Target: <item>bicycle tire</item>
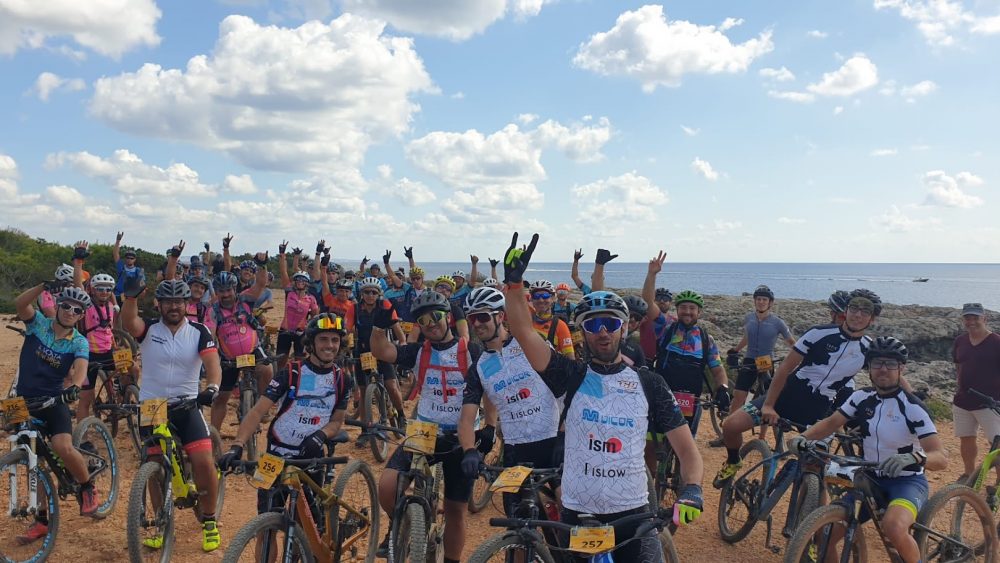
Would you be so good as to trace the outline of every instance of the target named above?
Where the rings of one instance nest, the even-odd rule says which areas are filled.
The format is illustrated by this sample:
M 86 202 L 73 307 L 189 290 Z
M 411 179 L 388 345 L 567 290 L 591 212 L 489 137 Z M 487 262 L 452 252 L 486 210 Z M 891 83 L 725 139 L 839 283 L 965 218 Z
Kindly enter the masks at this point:
M 367 502 L 361 506 L 351 501 L 352 508 L 362 513 L 367 512 L 370 518 L 367 540 L 367 551 L 364 557 L 365 563 L 372 563 L 375 559 L 378 546 L 378 536 L 381 511 L 377 503 L 377 490 L 375 476 L 370 466 L 362 460 L 351 460 L 338 474 L 333 489 L 334 494 L 341 499 L 347 498 L 351 493 L 348 488 L 354 476 L 360 475 L 367 488 Z M 330 508 L 335 511 L 330 517 L 332 540 L 332 545 L 342 545 L 343 541 L 340 536 L 342 531 L 353 532 L 352 523 L 355 517 L 338 505 L 334 505 Z
M 922 560 L 926 562 L 963 561 L 969 560 L 991 562 L 997 561 L 997 532 L 990 509 L 983 497 L 974 490 L 964 485 L 955 483 L 944 487 L 932 496 L 919 513 L 913 535 L 920 551 Z M 982 542 L 978 542 L 979 534 L 975 535 L 976 544 L 972 547 L 973 553 L 953 545 L 943 546 L 934 542 L 928 529 L 933 529 L 934 516 L 940 511 L 946 509 L 948 502 L 956 500 L 955 512 L 944 519 L 948 526 L 949 530 L 935 530 L 938 534 L 958 539 L 964 539 L 963 529 L 975 521 L 982 526 Z
M 117 329 L 112 329 L 112 332 L 116 348 L 123 346 L 127 346 L 131 350 L 133 358 L 137 357 L 140 350 L 137 342 L 133 336 L 126 331 Z
M 801 475 L 801 482 L 799 490 L 798 508 L 796 512 L 796 522 L 793 529 L 797 529 L 798 525 L 803 522 L 806 517 L 820 505 L 821 484 L 819 476 L 814 473 L 810 473 L 806 472 Z
M 57 491 L 48 472 L 37 466 L 32 470 L 37 481 L 39 492 L 44 491 L 47 501 L 45 507 L 48 512 L 48 528 L 46 536 L 39 541 L 20 546 L 13 541 L 4 541 L 2 557 L 5 561 L 28 562 L 46 561 L 54 548 L 59 528 L 59 499 Z M 0 474 L 3 478 L 0 482 L 0 488 L 7 497 L 7 501 L 12 500 L 10 487 L 12 466 L 25 466 L 14 470 L 19 474 L 24 474 L 24 491 L 18 482 L 18 492 L 27 495 L 27 486 L 30 479 L 28 475 L 28 453 L 21 449 L 17 449 L 0 456 Z M 3 527 L 3 540 L 14 540 L 14 519 L 8 511 Z
M 818 508 L 803 520 L 788 544 L 785 551 L 784 563 L 803 563 L 815 560 L 810 553 L 810 549 L 815 543 L 814 538 L 825 527 L 841 522 L 846 524 L 848 516 L 847 507 L 840 505 L 834 504 Z M 867 548 L 864 531 L 859 527 L 855 536 L 855 540 L 851 547 L 852 552 L 850 561 L 854 563 L 867 563 Z
M 523 553 L 530 548 L 534 550 L 534 555 L 531 560 L 524 563 L 555 563 L 554 559 L 544 542 L 528 546 L 520 535 L 512 531 L 508 531 L 490 537 L 478 546 L 469 558 L 467 563 L 489 563 L 495 555 L 502 555 L 501 561 L 511 561 L 514 553 L 520 552 L 521 556 L 520 560 L 525 560 Z
M 658 536 L 660 543 L 662 547 L 664 563 L 680 563 L 681 560 L 676 548 L 671 532 L 665 528 L 664 528 Z
M 386 425 L 390 424 L 387 415 L 385 395 L 377 384 L 369 383 L 365 388 L 363 400 L 365 407 L 363 422 L 367 427 L 374 423 Z M 373 433 L 368 436 L 368 443 L 374 458 L 379 462 L 384 462 L 388 456 L 388 445 L 387 440 L 380 438 L 377 433 Z
M 138 411 L 129 413 L 126 418 L 133 445 L 140 463 L 143 456 L 141 449 L 142 439 L 140 435 L 139 426 Z M 123 400 L 123 404 L 130 404 L 139 405 L 139 388 L 135 385 L 128 385 L 124 391 Z
M 146 494 L 150 483 L 157 487 L 164 500 L 159 510 L 156 520 L 163 523 L 154 528 L 154 536 L 163 535 L 163 546 L 158 550 L 160 554 L 159 561 L 165 563 L 170 561 L 175 539 L 174 534 L 174 513 L 172 484 L 166 473 L 162 464 L 155 462 L 147 462 L 141 465 L 133 480 L 130 492 L 126 526 L 129 557 L 133 563 L 150 560 L 147 556 L 157 553 L 143 545 L 144 530 L 150 528 L 144 524 L 150 521 L 146 516 Z
M 995 468 L 998 463 L 994 462 L 994 466 L 987 470 L 987 477 L 977 490 L 975 486 L 976 481 L 983 468 L 983 463 L 980 463 L 970 475 L 964 484 L 968 486 L 982 496 L 989 494 L 988 490 L 983 490 L 991 487 L 996 491 L 1000 486 L 1000 476 Z M 986 505 L 990 507 L 994 519 L 997 523 L 997 530 L 1000 534 L 1000 514 L 997 513 L 1000 508 L 1000 500 Z M 992 484 L 988 483 L 992 479 Z
M 415 384 L 416 378 L 412 370 L 399 370 L 398 374 L 397 383 L 399 387 L 401 395 L 404 401 L 408 398 Z
M 720 414 L 717 407 L 713 402 L 709 408 L 710 419 L 712 427 L 716 435 L 716 438 L 722 438 L 723 434 L 722 423 L 725 419 Z
M 95 439 L 103 441 L 103 450 L 99 445 L 96 450 L 96 455 L 102 458 L 108 469 L 107 478 L 102 478 L 94 481 L 95 488 L 103 500 L 92 517 L 102 520 L 111 514 L 119 498 L 119 487 L 120 475 L 117 452 L 110 430 L 101 420 L 93 416 L 88 416 L 78 423 L 75 427 L 72 434 L 72 443 L 79 451 L 83 442 L 89 442 L 93 445 Z M 85 456 L 89 468 L 91 459 Z
M 113 383 L 111 379 L 103 368 L 97 369 L 92 408 L 93 412 L 105 422 L 109 429 L 113 438 L 117 437 L 118 432 L 120 415 L 114 408 L 106 409 L 99 409 L 98 407 L 108 406 L 112 407 L 116 406 L 116 403 L 113 391 Z
M 245 418 L 255 404 L 255 392 L 249 388 L 241 389 L 239 411 L 239 417 L 241 421 Z M 259 452 L 258 449 L 258 438 L 260 434 L 259 423 L 258 426 L 247 441 L 245 445 L 246 461 L 257 461 Z
M 490 503 L 493 497 L 493 492 L 489 489 L 492 484 L 485 476 L 481 475 L 476 478 L 473 489 L 468 502 L 468 511 L 474 514 L 478 513 L 487 507 Z M 484 456 L 484 463 L 487 465 L 492 465 L 496 466 L 501 465 L 503 458 L 503 451 L 504 445 L 502 433 L 498 428 L 493 449 Z
M 390 533 L 389 555 L 388 559 L 389 563 L 428 563 L 428 525 L 423 508 L 420 504 L 411 502 L 407 504 L 400 518 L 393 521 Z
M 288 525 L 281 513 L 270 512 L 258 515 L 245 524 L 236 534 L 230 542 L 223 555 L 222 563 L 237 563 L 241 560 L 240 556 L 249 548 L 249 553 L 254 554 L 257 542 L 257 535 L 264 533 L 277 533 L 284 532 L 286 536 L 285 545 L 289 544 Z M 299 559 L 292 559 L 301 563 L 313 563 L 314 559 L 309 547 L 308 541 L 301 527 L 294 523 L 291 527 L 291 544 L 297 547 L 293 553 Z M 255 554 L 254 561 L 268 560 L 265 554 Z
M 218 479 L 217 492 L 217 499 L 214 513 L 217 519 L 221 517 L 224 504 L 226 481 L 223 477 L 221 471 L 217 470 Z M 210 439 L 212 443 L 212 452 L 214 460 L 218 460 L 223 454 L 221 435 L 215 427 L 209 424 Z M 195 505 L 195 512 L 200 522 L 202 515 L 199 505 Z
M 762 494 L 762 489 L 773 464 L 765 463 L 760 465 L 752 474 L 748 473 L 726 484 L 721 492 L 720 497 L 718 515 L 718 527 L 723 540 L 729 543 L 735 543 L 746 537 L 757 523 L 756 504 Z M 765 442 L 756 439 L 750 441 L 743 445 L 740 451 L 741 459 L 745 459 L 752 454 L 759 455 L 761 460 L 768 458 L 772 455 L 769 447 Z M 738 508 L 738 504 L 746 508 L 747 514 L 746 520 L 732 527 L 727 517 L 733 510 Z M 760 460 L 750 459 L 749 464 L 756 464 Z M 752 476 L 758 476 L 755 481 Z

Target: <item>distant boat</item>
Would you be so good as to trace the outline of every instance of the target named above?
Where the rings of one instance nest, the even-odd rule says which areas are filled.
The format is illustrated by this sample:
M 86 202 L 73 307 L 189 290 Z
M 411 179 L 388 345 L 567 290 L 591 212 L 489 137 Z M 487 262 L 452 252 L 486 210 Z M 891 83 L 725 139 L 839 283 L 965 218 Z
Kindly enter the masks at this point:
M 915 282 L 928 282 L 929 280 L 929 278 L 916 278 L 911 281 Z

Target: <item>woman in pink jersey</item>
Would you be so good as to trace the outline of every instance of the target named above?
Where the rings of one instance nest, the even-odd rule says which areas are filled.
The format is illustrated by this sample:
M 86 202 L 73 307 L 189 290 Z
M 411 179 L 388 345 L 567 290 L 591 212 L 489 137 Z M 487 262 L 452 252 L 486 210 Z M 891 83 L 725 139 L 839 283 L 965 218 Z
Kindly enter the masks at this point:
M 112 276 L 102 273 L 94 276 L 90 281 L 91 306 L 86 310 L 84 317 L 78 324 L 78 329 L 86 338 L 89 346 L 90 358 L 88 366 L 87 382 L 82 386 L 76 415 L 78 421 L 90 415 L 94 399 L 98 370 L 103 369 L 108 372 L 114 372 L 114 340 L 113 329 L 115 325 L 118 306 L 112 297 L 116 282 Z
M 276 347 L 277 355 L 287 354 L 293 346 L 296 356 L 302 356 L 304 352 L 301 340 L 301 336 L 306 327 L 308 320 L 319 312 L 318 304 L 314 296 L 307 291 L 312 279 L 306 271 L 296 271 L 290 280 L 283 245 L 279 249 L 279 256 L 278 260 L 282 286 L 285 290 L 285 306 L 284 317 L 280 327 Z

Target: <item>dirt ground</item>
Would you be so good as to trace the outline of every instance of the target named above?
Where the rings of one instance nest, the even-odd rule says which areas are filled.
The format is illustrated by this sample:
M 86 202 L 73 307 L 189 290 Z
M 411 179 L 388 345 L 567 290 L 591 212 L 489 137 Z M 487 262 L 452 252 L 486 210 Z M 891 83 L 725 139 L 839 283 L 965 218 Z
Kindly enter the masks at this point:
M 52 561 L 68 561 L 84 555 L 88 561 L 127 561 L 126 527 L 127 497 L 132 478 L 138 466 L 138 458 L 133 448 L 121 434 L 118 444 L 122 465 L 121 496 L 113 514 L 105 520 L 97 521 L 79 517 L 76 502 L 72 500 L 61 503 L 61 524 Z M 708 448 L 708 440 L 713 437 L 710 424 L 705 420 L 697 440 L 704 458 L 705 512 L 696 523 L 678 532 L 674 539 L 683 561 L 706 561 L 712 559 L 733 562 L 760 563 L 780 561 L 781 556 L 764 548 L 765 526 L 761 522 L 741 543 L 730 545 L 721 540 L 716 522 L 719 494 L 711 485 L 711 479 L 725 457 L 723 448 Z M 242 477 L 230 477 L 226 484 L 225 506 L 219 521 L 224 547 L 211 554 L 202 553 L 200 528 L 190 510 L 177 511 L 176 519 L 176 542 L 173 560 L 187 562 L 221 560 L 226 544 L 249 519 L 256 515 L 256 490 Z M 956 479 L 961 470 L 958 442 L 953 436 L 951 422 L 940 422 L 938 428 L 952 461 L 947 471 L 930 473 L 931 493 Z M 10 330 L 0 330 L 0 389 L 6 390 L 15 371 L 22 338 Z M 500 531 L 489 527 L 488 518 L 499 515 L 497 498 L 492 506 L 475 515 L 469 515 L 464 559 L 486 538 Z M 338 447 L 338 453 L 362 459 L 371 465 L 377 476 L 384 464 L 375 462 L 369 449 L 357 449 L 351 444 Z M 235 432 L 235 415 L 231 414 L 222 431 L 224 445 L 227 449 Z M 784 502 L 774 517 L 776 542 L 783 547 L 780 529 L 784 519 Z M 282 297 L 276 292 L 276 307 L 271 312 L 273 323 L 279 320 Z M 868 554 L 876 561 L 887 560 L 884 553 L 872 551 Z M 0 454 L 8 449 L 6 442 L 0 448 Z M 878 546 L 869 541 L 869 548 Z

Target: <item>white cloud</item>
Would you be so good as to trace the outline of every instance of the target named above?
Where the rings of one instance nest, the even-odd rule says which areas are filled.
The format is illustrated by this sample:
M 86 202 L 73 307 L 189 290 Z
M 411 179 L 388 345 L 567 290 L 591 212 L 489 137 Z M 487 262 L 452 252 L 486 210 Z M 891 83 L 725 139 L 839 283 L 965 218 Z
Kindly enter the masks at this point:
M 808 91 L 821 96 L 851 96 L 874 86 L 878 83 L 878 76 L 877 67 L 864 54 L 858 54 L 849 59 L 836 71 L 825 73 L 819 82 L 807 86 Z
M 993 34 L 1000 33 L 1000 16 L 983 17 L 966 10 L 961 0 L 874 0 L 874 8 L 879 9 L 895 9 L 903 18 L 913 22 L 928 44 L 938 47 L 945 47 L 955 45 L 957 41 L 957 35 L 967 30 L 977 34 Z
M 901 88 L 900 95 L 906 98 L 906 102 L 914 103 L 917 97 L 921 97 L 926 96 L 936 91 L 939 88 L 935 82 L 929 80 L 925 80 L 915 84 Z
M 822 39 L 828 37 L 828 33 L 820 30 L 811 30 L 807 32 L 807 36 L 818 39 Z
M 896 94 L 896 80 L 888 80 L 883 83 L 881 88 L 879 89 L 879 93 L 884 96 L 892 96 Z
M 461 100 L 465 98 L 465 96 L 464 92 L 460 91 L 458 91 L 450 96 L 452 99 Z
M 18 168 L 15 160 L 11 156 L 0 153 L 0 178 L 15 179 L 19 177 Z
M 679 125 L 686 136 L 692 137 L 696 136 L 700 133 L 700 129 L 696 128 L 689 127 L 684 125 Z
M 802 224 L 806 222 L 806 220 L 801 218 L 793 218 L 782 216 L 777 219 L 777 222 L 781 224 Z
M 269 170 L 326 172 L 359 166 L 370 144 L 404 134 L 419 107 L 409 96 L 435 89 L 410 39 L 383 36 L 384 23 L 346 14 L 326 24 L 312 21 L 295 28 L 260 25 L 245 16 L 228 16 L 219 25 L 219 37 L 210 54 L 191 57 L 185 69 L 166 69 L 147 63 L 137 71 L 97 80 L 90 110 L 93 116 L 118 129 L 133 134 L 185 141 L 226 153 L 250 167 Z
M 51 38 L 68 36 L 79 45 L 106 56 L 118 59 L 125 52 L 141 46 L 154 47 L 161 41 L 156 31 L 156 24 L 162 14 L 153 0 L 90 0 L 83 2 L 75 0 L 48 0 L 42 1 L 0 0 L 0 55 L 12 55 L 22 48 L 34 49 L 45 47 Z
M 637 221 L 652 220 L 658 216 L 658 212 L 653 208 L 669 203 L 669 197 L 666 191 L 656 185 L 649 179 L 633 171 L 628 173 L 583 185 L 574 186 L 570 191 L 575 195 L 574 202 L 582 208 L 578 216 L 579 221 L 588 225 L 588 234 L 619 236 L 626 234 L 626 226 Z
M 691 168 L 697 173 L 709 181 L 716 181 L 719 177 L 719 172 L 715 170 L 709 162 L 696 157 L 691 163 Z
M 641 82 L 644 91 L 652 93 L 658 86 L 679 87 L 684 75 L 691 73 L 711 74 L 744 72 L 755 59 L 773 50 L 770 31 L 765 31 L 743 43 L 735 44 L 723 33 L 743 22 L 730 18 L 718 26 L 709 25 L 703 26 L 682 20 L 669 21 L 660 5 L 647 5 L 636 10 L 622 13 L 609 31 L 596 33 L 580 46 L 572 61 L 576 66 L 605 76 L 620 75 L 629 76 Z
M 833 114 L 835 115 L 839 115 L 840 114 L 844 111 L 844 107 L 842 106 L 835 106 L 833 110 Z
M 402 31 L 447 38 L 456 41 L 460 41 L 482 32 L 492 24 L 511 12 L 518 20 L 537 15 L 545 3 L 550 3 L 555 0 L 438 0 L 432 3 L 416 2 L 409 0 L 342 0 L 344 11 L 381 19 Z
M 522 113 L 517 116 L 517 121 L 526 126 L 536 121 L 540 117 L 536 114 L 530 113 Z
M 69 91 L 79 91 L 85 89 L 86 85 L 82 79 L 67 79 L 50 72 L 42 72 L 37 78 L 33 89 L 37 94 L 40 100 L 47 102 L 52 92 L 61 89 Z
M 815 97 L 813 94 L 805 92 L 768 90 L 768 96 L 777 99 L 795 102 L 798 103 L 810 103 L 814 101 Z
M 892 205 L 885 213 L 871 218 L 870 222 L 874 227 L 879 228 L 887 232 L 908 232 L 933 226 L 939 225 L 940 221 L 936 218 L 932 218 L 925 220 L 914 219 L 904 214 L 896 205 Z
M 881 148 L 879 149 L 875 149 L 871 151 L 870 156 L 877 157 L 895 156 L 898 154 L 898 150 L 895 148 Z
M 790 70 L 783 66 L 779 69 L 771 68 L 764 68 L 759 71 L 759 75 L 764 78 L 772 80 L 776 82 L 786 82 L 795 80 L 795 75 Z
M 412 206 L 417 206 L 425 204 L 435 200 L 436 196 L 426 185 L 418 181 L 414 181 L 404 177 L 399 180 L 395 185 L 393 194 L 406 204 Z
M 996 34 L 1000 33 L 1000 15 L 995 16 L 978 18 L 976 22 L 972 25 L 971 30 L 974 33 L 988 35 Z
M 84 196 L 77 190 L 69 186 L 62 185 L 46 187 L 46 193 L 47 199 L 63 206 L 76 207 L 82 210 L 85 202 Z
M 948 175 L 942 170 L 927 171 L 922 180 L 928 192 L 925 202 L 927 205 L 948 207 L 971 208 L 983 204 L 982 198 L 966 193 L 962 188 L 982 186 L 983 182 L 981 178 L 968 172 L 960 172 L 954 177 Z
M 714 227 L 716 231 L 726 232 L 736 230 L 742 228 L 742 222 L 738 221 L 727 221 L 720 219 L 715 219 L 713 223 Z
M 602 159 L 601 148 L 610 140 L 612 133 L 610 123 L 607 118 L 603 117 L 594 125 L 573 124 L 568 127 L 552 120 L 548 120 L 538 126 L 535 132 L 536 141 L 543 146 L 554 146 L 575 162 L 594 162 Z
M 222 189 L 226 192 L 240 194 L 251 194 L 255 193 L 259 190 L 249 175 L 227 175 L 223 182 Z
M 198 173 L 182 163 L 175 163 L 165 168 L 144 163 L 138 156 L 124 149 L 119 149 L 109 158 L 105 159 L 85 151 L 74 153 L 63 152 L 47 155 L 46 166 L 51 167 L 71 166 L 79 172 L 87 176 L 98 179 L 122 194 L 145 196 L 212 196 L 215 191 L 213 187 L 200 182 Z

